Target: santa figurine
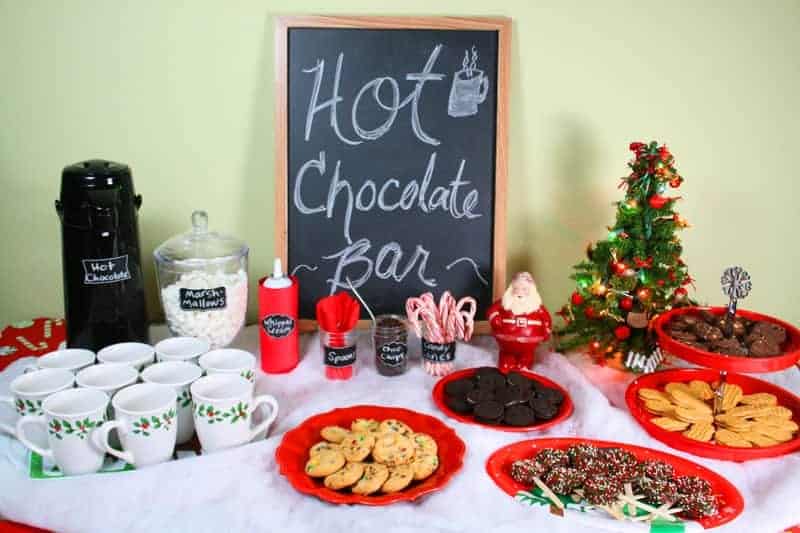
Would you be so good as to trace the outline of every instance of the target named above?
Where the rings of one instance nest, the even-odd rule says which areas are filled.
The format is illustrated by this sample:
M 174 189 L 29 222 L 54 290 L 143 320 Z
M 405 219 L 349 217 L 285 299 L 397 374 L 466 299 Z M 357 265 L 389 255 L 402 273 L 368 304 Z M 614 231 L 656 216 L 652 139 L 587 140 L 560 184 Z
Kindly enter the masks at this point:
M 518 272 L 513 276 L 512 281 L 501 299 L 495 302 L 487 311 L 487 317 L 499 346 L 499 368 L 504 371 L 530 368 L 533 363 L 535 350 L 540 343 L 547 340 L 551 336 L 552 321 L 551 316 L 543 304 L 531 274 L 527 272 Z

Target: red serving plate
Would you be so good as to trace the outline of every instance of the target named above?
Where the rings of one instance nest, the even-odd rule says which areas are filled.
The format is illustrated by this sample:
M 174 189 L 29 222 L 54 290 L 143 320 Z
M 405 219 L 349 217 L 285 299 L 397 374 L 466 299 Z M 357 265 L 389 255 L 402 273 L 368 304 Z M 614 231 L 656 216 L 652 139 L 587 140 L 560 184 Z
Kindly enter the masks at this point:
M 519 369 L 517 372 L 548 387 L 559 390 L 564 396 L 564 400 L 558 412 L 554 418 L 543 423 L 520 427 L 514 426 L 494 425 L 478 422 L 471 416 L 457 413 L 451 410 L 445 403 L 445 387 L 447 383 L 459 379 L 472 377 L 476 373 L 477 368 L 471 368 L 449 374 L 438 381 L 434 387 L 432 393 L 434 401 L 441 410 L 449 417 L 466 424 L 476 425 L 499 431 L 510 432 L 525 432 L 540 431 L 555 426 L 570 417 L 574 409 L 573 403 L 567 391 L 557 383 L 541 375 Z
M 706 310 L 716 315 L 723 315 L 728 310 L 724 307 L 685 307 L 671 310 L 659 316 L 655 323 L 655 327 L 661 348 L 666 351 L 678 357 L 704 367 L 733 372 L 762 373 L 779 371 L 795 365 L 800 359 L 800 330 L 790 324 L 769 316 L 746 310 L 738 310 L 736 315 L 751 320 L 767 321 L 781 326 L 787 330 L 787 339 L 782 347 L 783 354 L 772 357 L 756 358 L 727 355 L 705 351 L 682 343 L 672 338 L 665 332 L 664 328 L 673 317 L 685 314 L 697 314 L 701 311 Z
M 642 375 L 630 384 L 626 392 L 626 402 L 632 415 L 637 421 L 651 436 L 673 448 L 700 456 L 723 460 L 742 462 L 755 459 L 778 457 L 800 449 L 800 434 L 790 441 L 769 447 L 740 448 L 693 440 L 683 436 L 680 432 L 670 432 L 650 422 L 651 418 L 656 416 L 645 410 L 637 395 L 640 388 L 653 388 L 661 390 L 668 382 L 688 382 L 692 380 L 699 380 L 711 383 L 719 379 L 719 372 L 711 369 L 673 369 Z M 795 421 L 800 421 L 800 398 L 786 390 L 771 383 L 741 374 L 728 374 L 726 381 L 740 386 L 745 394 L 764 392 L 776 395 L 779 404 L 791 410 Z
M 451 428 L 432 416 L 401 408 L 364 405 L 359 405 L 335 410 L 313 416 L 285 434 L 275 454 L 280 473 L 285 476 L 292 486 L 301 493 L 310 494 L 330 503 L 381 506 L 403 501 L 412 501 L 430 493 L 441 490 L 462 467 L 466 448 L 464 443 Z M 321 478 L 313 478 L 305 474 L 304 468 L 308 459 L 308 449 L 321 440 L 320 431 L 324 426 L 337 425 L 349 428 L 352 421 L 357 418 L 370 418 L 381 420 L 393 418 L 404 422 L 416 432 L 427 433 L 436 440 L 438 447 L 439 467 L 432 476 L 420 482 L 415 482 L 407 489 L 396 493 L 364 496 L 344 491 L 335 491 L 325 487 Z
M 624 443 L 578 438 L 544 438 L 521 441 L 504 447 L 494 452 L 486 461 L 486 470 L 495 483 L 507 494 L 514 496 L 520 491 L 525 491 L 531 488 L 515 481 L 510 475 L 511 466 L 514 461 L 532 457 L 543 448 L 565 449 L 574 444 L 590 444 L 600 447 L 617 447 L 633 453 L 639 460 L 658 460 L 671 464 L 678 476 L 697 476 L 707 480 L 718 499 L 719 511 L 718 515 L 696 520 L 706 529 L 720 526 L 733 520 L 743 511 L 744 503 L 741 494 L 730 482 L 715 472 L 686 459 L 667 453 Z

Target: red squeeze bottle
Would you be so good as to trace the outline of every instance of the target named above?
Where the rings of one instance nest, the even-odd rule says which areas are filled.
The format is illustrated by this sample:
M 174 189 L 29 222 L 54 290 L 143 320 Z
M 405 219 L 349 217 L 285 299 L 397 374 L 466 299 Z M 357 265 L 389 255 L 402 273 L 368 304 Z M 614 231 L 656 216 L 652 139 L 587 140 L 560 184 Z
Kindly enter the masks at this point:
M 280 258 L 276 258 L 274 262 L 273 275 L 259 280 L 258 290 L 259 310 L 259 333 L 262 370 L 267 373 L 286 373 L 295 368 L 299 361 L 299 339 L 297 326 L 299 299 L 298 282 L 296 276 L 284 276 Z

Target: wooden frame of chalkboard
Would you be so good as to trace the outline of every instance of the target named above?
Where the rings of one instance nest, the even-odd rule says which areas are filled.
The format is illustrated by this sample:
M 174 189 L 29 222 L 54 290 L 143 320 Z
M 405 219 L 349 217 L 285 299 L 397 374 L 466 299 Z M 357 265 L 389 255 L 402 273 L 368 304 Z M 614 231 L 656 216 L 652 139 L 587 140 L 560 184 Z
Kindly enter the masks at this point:
M 478 319 L 484 319 L 483 311 L 504 292 L 506 279 L 506 197 L 508 162 L 507 154 L 510 72 L 511 19 L 503 17 L 382 17 L 360 16 L 283 16 L 275 18 L 275 186 L 275 252 L 291 270 L 298 271 L 290 262 L 290 223 L 292 204 L 290 187 L 291 131 L 290 118 L 291 106 L 290 67 L 295 46 L 290 46 L 290 36 L 293 31 L 324 30 L 384 30 L 418 32 L 414 35 L 424 35 L 424 31 L 465 32 L 483 32 L 491 36 L 496 56 L 490 58 L 494 72 L 494 113 L 490 116 L 494 137 L 492 147 L 490 171 L 493 175 L 488 201 L 492 216 L 488 231 L 491 242 L 485 263 L 490 265 L 483 276 L 473 260 L 465 257 L 473 265 L 474 274 L 486 284 L 486 297 L 480 300 Z M 475 104 L 468 101 L 453 101 L 456 88 L 452 86 L 448 103 L 448 113 L 451 117 L 475 114 Z M 335 57 L 329 63 L 329 72 L 325 82 L 328 91 L 334 91 L 332 100 L 316 106 L 320 110 L 326 106 L 334 108 L 329 117 L 336 115 L 336 105 L 331 106 L 331 101 L 344 100 L 337 95 L 340 65 L 336 65 L 336 80 L 331 79 Z M 317 328 L 312 309 L 301 299 L 299 327 L 302 332 Z M 314 100 L 321 91 L 324 62 L 318 59 L 316 65 L 307 65 L 301 72 L 315 76 L 315 70 L 321 79 L 315 82 Z M 468 46 L 464 60 L 464 69 L 469 69 L 470 77 L 475 66 L 476 49 L 472 46 L 472 65 L 467 65 L 470 58 Z M 383 78 L 376 78 L 371 88 L 375 94 L 375 101 L 381 106 L 378 91 L 385 91 L 378 79 L 388 80 L 388 76 Z M 305 163 L 321 171 L 327 164 L 321 151 L 319 159 Z M 483 320 L 476 322 L 476 332 L 482 333 L 489 332 L 488 324 Z M 376 133 L 380 128 L 363 131 L 365 140 L 384 133 Z M 330 124 L 341 140 L 346 140 L 336 124 Z M 425 265 L 424 260 L 421 265 L 412 265 L 407 269 L 417 268 L 423 281 L 422 269 Z M 328 163 L 328 167 L 338 166 L 334 155 Z M 430 71 L 427 64 L 424 71 L 412 74 L 419 77 Z M 437 56 L 432 53 L 427 62 L 432 65 Z M 395 306 L 394 312 L 403 313 L 402 305 Z M 304 238 L 304 245 L 308 247 L 319 245 L 311 243 Z M 469 214 L 466 202 L 461 216 Z M 360 326 L 367 326 L 370 321 L 360 320 Z M 407 80 L 418 79 L 407 72 Z M 412 100 L 410 95 L 398 108 Z M 427 134 L 416 130 L 417 137 Z M 415 115 L 417 102 L 415 97 L 413 104 Z M 458 75 L 457 71 L 453 76 L 453 86 Z M 483 89 L 483 99 L 489 90 Z M 446 267 L 448 271 L 457 260 Z M 426 171 L 431 171 L 431 160 Z M 306 123 L 306 141 L 309 127 Z M 399 260 L 393 264 L 396 270 Z M 483 70 L 475 70 L 482 75 Z

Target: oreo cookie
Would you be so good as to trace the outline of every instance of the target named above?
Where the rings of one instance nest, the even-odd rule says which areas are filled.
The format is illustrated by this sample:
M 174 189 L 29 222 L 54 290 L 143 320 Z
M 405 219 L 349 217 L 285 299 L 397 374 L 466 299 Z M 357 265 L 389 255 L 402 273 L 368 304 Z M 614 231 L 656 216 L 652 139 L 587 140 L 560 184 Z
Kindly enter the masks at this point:
M 538 399 L 530 400 L 530 407 L 532 408 L 536 418 L 543 420 L 552 420 L 558 412 L 559 408 L 552 403 Z
M 550 403 L 556 406 L 560 406 L 564 400 L 564 396 L 559 390 L 547 387 L 543 387 L 537 391 L 536 398 Z
M 536 382 L 517 372 L 512 371 L 507 374 L 506 379 L 507 383 L 510 385 L 516 386 L 523 389 L 532 389 Z
M 530 391 L 525 391 L 519 387 L 512 385 L 499 388 L 495 392 L 495 399 L 499 402 L 508 407 L 524 403 L 530 399 Z
M 476 405 L 474 409 L 475 420 L 480 422 L 494 424 L 499 424 L 503 418 L 504 412 L 504 406 L 498 402 L 493 400 L 488 400 Z
M 468 392 L 466 396 L 466 401 L 471 404 L 474 405 L 488 401 L 494 399 L 494 392 L 491 390 L 480 388 L 474 389 Z
M 467 414 L 472 412 L 473 406 L 469 403 L 464 398 L 449 396 L 445 396 L 445 404 L 453 411 L 460 414 Z
M 505 386 L 506 384 L 506 378 L 499 371 L 495 374 L 491 373 L 487 373 L 483 375 L 476 378 L 477 382 L 478 388 L 489 390 L 495 390 Z
M 503 419 L 506 424 L 518 427 L 529 426 L 533 424 L 536 419 L 534 410 L 525 405 L 514 405 L 505 410 Z
M 446 395 L 464 399 L 468 393 L 474 389 L 475 385 L 472 379 L 461 379 L 452 381 L 446 384 L 444 388 Z

